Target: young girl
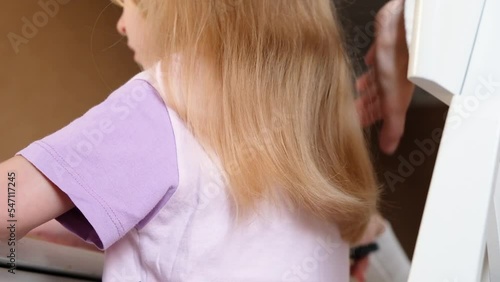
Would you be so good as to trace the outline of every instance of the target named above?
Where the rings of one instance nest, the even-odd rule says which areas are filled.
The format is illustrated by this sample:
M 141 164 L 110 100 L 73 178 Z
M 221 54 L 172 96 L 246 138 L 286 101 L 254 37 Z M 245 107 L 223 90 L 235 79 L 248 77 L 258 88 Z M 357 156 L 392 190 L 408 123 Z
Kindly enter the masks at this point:
M 353 102 L 352 74 L 344 48 L 339 23 L 329 0 L 209 0 L 126 0 L 120 3 L 124 9 L 118 28 L 135 54 L 135 60 L 147 70 L 130 80 L 101 103 L 59 131 L 31 144 L 0 166 L 2 187 L 16 182 L 17 240 L 35 227 L 54 218 L 83 239 L 107 251 L 103 281 L 349 281 L 349 245 L 360 238 L 377 206 L 378 193 L 373 170 Z M 9 238 L 8 230 L 2 228 L 2 238 Z M 6 222 L 8 215 L 0 212 L 2 221 Z

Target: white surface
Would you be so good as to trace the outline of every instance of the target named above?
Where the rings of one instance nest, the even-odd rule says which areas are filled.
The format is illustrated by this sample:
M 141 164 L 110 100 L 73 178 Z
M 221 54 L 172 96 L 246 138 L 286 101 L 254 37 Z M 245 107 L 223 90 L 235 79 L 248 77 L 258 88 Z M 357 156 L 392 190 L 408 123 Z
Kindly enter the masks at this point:
M 391 227 L 387 221 L 385 232 L 377 239 L 377 243 L 379 246 L 379 250 L 370 255 L 370 263 L 366 275 L 366 282 L 406 282 L 408 278 L 410 267 L 410 263 Z
M 468 5 L 460 1 L 423 1 L 419 2 L 437 6 L 435 11 L 428 11 L 430 19 L 434 16 L 436 11 L 441 11 L 451 27 L 455 24 L 456 35 L 451 34 L 438 42 L 448 41 L 454 42 L 463 35 L 463 42 L 446 51 L 435 42 L 435 49 L 441 53 L 443 57 L 450 57 L 450 52 L 456 59 L 456 64 L 440 65 L 444 61 L 434 57 L 436 50 L 422 51 L 419 59 L 424 66 L 430 66 L 434 62 L 435 68 L 441 70 L 444 74 L 440 75 L 429 73 L 431 80 L 445 82 L 455 76 L 456 81 L 449 80 L 454 86 L 463 84 L 462 90 L 453 97 L 430 188 L 414 255 L 409 282 L 443 282 L 480 281 L 484 262 L 497 258 L 494 248 L 489 249 L 488 260 L 484 260 L 488 227 L 487 222 L 498 170 L 498 162 L 500 134 L 500 82 L 500 69 L 497 64 L 500 60 L 500 37 L 498 31 L 500 20 L 496 13 L 500 10 L 500 1 L 494 0 L 487 1 L 472 55 L 468 55 L 471 40 L 470 29 L 479 25 L 469 18 L 475 19 L 480 1 L 468 1 Z M 443 25 L 439 25 L 435 32 L 430 28 L 421 33 L 421 37 L 432 38 L 441 33 Z M 491 261 L 489 272 L 496 273 L 500 265 Z M 459 74 L 466 68 L 465 79 L 459 80 Z M 470 16 L 463 13 L 466 7 L 470 8 Z M 460 20 L 455 15 L 461 15 Z M 444 7 L 448 7 L 448 13 Z M 430 45 L 426 47 L 432 49 Z
M 413 31 L 414 21 L 415 17 L 414 17 L 416 5 L 416 0 L 405 0 L 405 5 L 404 9 L 405 15 L 404 15 L 407 45 L 411 46 Z M 426 107 L 440 105 L 442 102 L 426 92 L 419 88 L 417 88 L 413 96 L 412 107 Z M 413 51 L 410 48 L 409 52 Z
M 404 15 L 405 23 L 406 37 L 408 47 L 409 46 L 411 46 L 413 31 L 415 14 L 416 0 L 405 0 L 405 5 L 404 9 L 405 13 Z
M 408 13 L 414 8 L 413 24 L 407 23 L 407 27 L 412 35 L 410 49 L 410 62 L 408 76 L 410 80 L 442 101 L 449 105 L 453 95 L 461 94 L 464 79 L 466 75 L 470 57 L 472 52 L 476 35 L 483 9 L 484 0 L 441 0 L 437 1 L 429 0 L 416 0 L 415 4 L 407 3 Z
M 409 281 L 416 282 L 471 281 L 478 281 L 481 273 L 484 254 L 486 224 L 489 205 L 493 189 L 493 182 L 497 169 L 498 157 L 498 140 L 500 140 L 500 124 L 497 118 L 490 117 L 483 115 L 483 111 L 477 111 L 456 128 L 447 125 L 442 139 L 421 225 L 414 255 Z M 458 96 L 453 99 L 452 108 L 463 106 L 463 97 Z M 491 103 L 500 109 L 500 99 L 493 101 L 493 97 Z

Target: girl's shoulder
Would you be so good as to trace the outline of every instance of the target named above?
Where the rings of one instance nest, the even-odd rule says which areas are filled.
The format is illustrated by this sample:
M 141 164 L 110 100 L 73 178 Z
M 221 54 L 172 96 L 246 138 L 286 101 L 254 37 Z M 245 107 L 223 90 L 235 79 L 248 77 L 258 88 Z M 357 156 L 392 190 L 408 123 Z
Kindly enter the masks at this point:
M 125 85 L 130 84 L 136 83 L 138 81 L 142 81 L 148 84 L 155 91 L 153 91 L 156 95 L 161 101 L 168 110 L 169 113 L 175 117 L 173 118 L 179 119 L 179 115 L 173 108 L 169 106 L 166 90 L 164 85 L 162 81 L 164 74 L 162 70 L 161 63 L 159 62 L 154 64 L 151 68 L 144 70 L 131 78 Z

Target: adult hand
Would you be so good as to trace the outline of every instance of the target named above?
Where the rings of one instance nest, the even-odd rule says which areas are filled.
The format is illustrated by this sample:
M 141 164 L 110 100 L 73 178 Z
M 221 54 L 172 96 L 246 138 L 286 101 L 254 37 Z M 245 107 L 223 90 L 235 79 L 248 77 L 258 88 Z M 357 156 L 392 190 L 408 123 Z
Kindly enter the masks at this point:
M 379 120 L 383 121 L 379 143 L 382 151 L 391 155 L 397 148 L 404 131 L 406 116 L 415 87 L 407 78 L 409 55 L 405 36 L 404 15 L 404 0 L 391 0 L 378 13 L 376 17 L 376 38 L 365 58 L 369 71 L 358 78 L 356 87 L 361 96 L 356 102 L 357 109 L 363 126 L 368 126 Z

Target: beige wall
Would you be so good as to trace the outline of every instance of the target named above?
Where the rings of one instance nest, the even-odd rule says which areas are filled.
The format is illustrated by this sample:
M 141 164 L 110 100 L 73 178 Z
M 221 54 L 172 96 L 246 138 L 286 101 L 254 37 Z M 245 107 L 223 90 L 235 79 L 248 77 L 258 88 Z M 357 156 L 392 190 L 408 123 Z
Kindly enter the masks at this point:
M 0 20 L 0 161 L 5 160 L 30 143 L 55 131 L 81 115 L 93 106 L 104 100 L 111 92 L 140 70 L 133 61 L 132 56 L 126 45 L 126 39 L 121 39 L 114 27 L 121 11 L 106 0 L 41 0 L 39 2 L 57 4 L 50 6 L 51 16 L 47 13 L 37 0 L 3 1 Z M 35 24 L 36 30 L 28 28 L 23 19 Z M 18 45 L 11 42 L 23 42 Z

